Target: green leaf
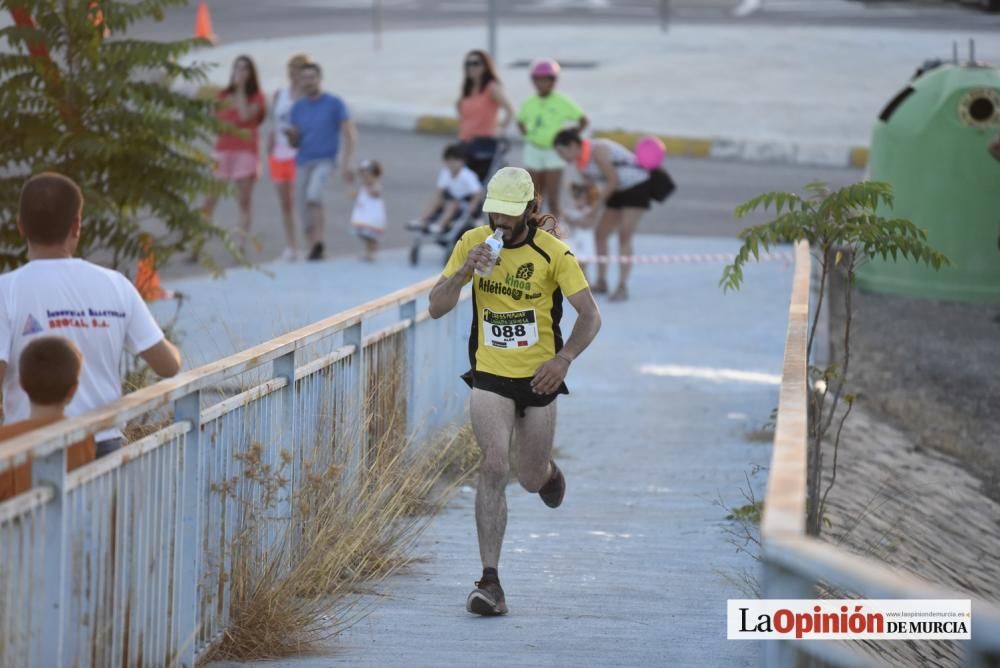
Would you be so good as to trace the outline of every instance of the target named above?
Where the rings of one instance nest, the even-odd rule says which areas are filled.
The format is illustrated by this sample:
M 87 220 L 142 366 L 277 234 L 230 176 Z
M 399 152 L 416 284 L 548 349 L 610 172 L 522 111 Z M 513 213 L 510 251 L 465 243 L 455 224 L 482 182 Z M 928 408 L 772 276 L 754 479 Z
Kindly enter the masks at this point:
M 42 170 L 56 170 L 76 180 L 85 194 L 84 226 L 78 252 L 82 257 L 109 256 L 125 267 L 145 252 L 140 240 L 154 227 L 162 232 L 154 236 L 151 252 L 159 261 L 213 238 L 226 239 L 225 231 L 205 221 L 197 209 L 206 195 L 224 190 L 214 179 L 212 161 L 206 150 L 223 127 L 216 119 L 212 103 L 187 97 L 170 88 L 173 81 L 204 81 L 207 64 L 182 65 L 179 60 L 199 44 L 196 40 L 160 41 L 134 39 L 127 32 L 136 22 L 162 19 L 167 8 L 185 6 L 186 0 L 100 0 L 100 7 L 113 38 L 107 40 L 91 21 L 86 2 L 56 3 L 46 0 L 23 0 L 37 24 L 34 28 L 8 27 L 0 30 L 9 47 L 0 57 L 0 107 L 7 131 L 0 134 L 0 234 L 5 248 L 0 249 L 0 271 L 24 263 L 23 245 L 17 234 L 15 215 L 20 187 L 28 176 Z M 27 45 L 38 38 L 45 41 L 53 61 L 30 56 Z M 0 8 L 9 9 L 13 0 L 0 0 Z M 71 5 L 83 11 L 66 11 Z

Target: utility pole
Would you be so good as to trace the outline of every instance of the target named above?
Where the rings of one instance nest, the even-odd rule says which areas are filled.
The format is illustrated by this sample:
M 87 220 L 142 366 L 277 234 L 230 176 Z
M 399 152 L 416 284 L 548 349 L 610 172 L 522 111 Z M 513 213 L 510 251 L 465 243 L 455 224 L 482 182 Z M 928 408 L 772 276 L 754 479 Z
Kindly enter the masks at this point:
M 487 0 L 487 20 L 488 42 L 488 51 L 495 62 L 498 58 L 497 41 L 497 23 L 496 0 Z
M 382 0 L 373 0 L 373 13 L 372 17 L 373 21 L 373 27 L 374 47 L 376 51 L 380 51 L 382 44 L 383 20 L 383 4 Z
M 670 9 L 669 0 L 659 0 L 659 16 L 660 28 L 662 32 L 667 32 L 669 24 Z

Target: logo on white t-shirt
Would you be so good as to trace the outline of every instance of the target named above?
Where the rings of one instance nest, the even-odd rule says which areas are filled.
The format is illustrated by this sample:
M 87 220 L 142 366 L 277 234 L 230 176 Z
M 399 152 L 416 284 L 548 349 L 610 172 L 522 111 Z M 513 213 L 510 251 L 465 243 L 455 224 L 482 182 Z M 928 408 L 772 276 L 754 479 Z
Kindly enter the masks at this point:
M 40 323 L 30 313 L 27 318 L 25 326 L 22 332 L 22 336 L 27 336 L 43 332 L 44 329 Z

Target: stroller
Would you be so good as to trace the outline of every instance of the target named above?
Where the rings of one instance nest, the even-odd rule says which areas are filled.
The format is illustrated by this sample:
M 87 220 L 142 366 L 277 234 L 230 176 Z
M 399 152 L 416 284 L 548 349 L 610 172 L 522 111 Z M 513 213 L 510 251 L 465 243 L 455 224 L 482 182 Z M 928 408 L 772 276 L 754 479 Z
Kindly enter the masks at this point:
M 482 217 L 482 208 L 483 204 L 482 199 L 479 204 L 471 210 L 465 209 L 447 228 L 438 230 L 432 226 L 432 231 L 421 230 L 416 232 L 409 254 L 411 267 L 419 264 L 421 246 L 426 243 L 437 244 L 444 249 L 444 264 L 448 260 L 455 245 L 464 233 L 476 226 L 476 221 Z M 465 161 L 467 167 L 476 174 L 484 188 L 489 179 L 497 171 L 506 164 L 505 160 L 510 148 L 510 142 L 504 138 L 478 137 L 468 143 Z

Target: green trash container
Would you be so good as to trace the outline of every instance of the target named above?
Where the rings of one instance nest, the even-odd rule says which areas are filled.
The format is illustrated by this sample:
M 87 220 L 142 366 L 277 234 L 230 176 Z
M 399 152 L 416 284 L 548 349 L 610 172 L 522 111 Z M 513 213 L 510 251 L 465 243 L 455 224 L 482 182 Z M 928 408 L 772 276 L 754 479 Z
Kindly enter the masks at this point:
M 952 300 L 1000 301 L 1000 163 L 988 153 L 988 147 L 1000 131 L 1000 69 L 992 67 L 946 64 L 922 73 L 887 104 L 874 129 L 869 162 L 870 178 L 892 184 L 896 207 L 878 211 L 883 216 L 906 218 L 927 231 L 929 244 L 949 257 L 952 266 L 938 270 L 908 260 L 874 259 L 858 268 L 858 285 L 867 290 Z

